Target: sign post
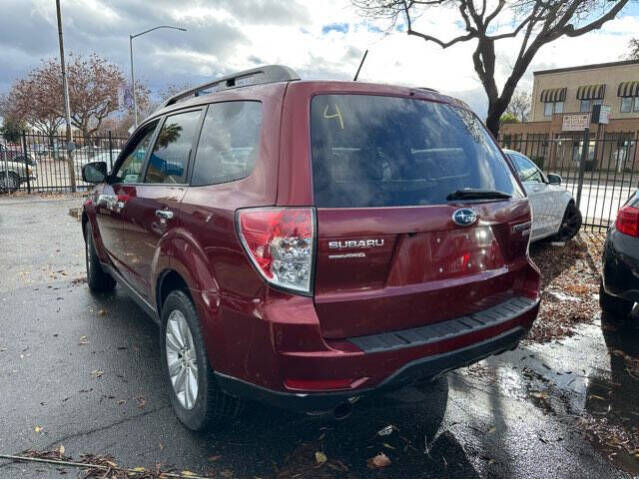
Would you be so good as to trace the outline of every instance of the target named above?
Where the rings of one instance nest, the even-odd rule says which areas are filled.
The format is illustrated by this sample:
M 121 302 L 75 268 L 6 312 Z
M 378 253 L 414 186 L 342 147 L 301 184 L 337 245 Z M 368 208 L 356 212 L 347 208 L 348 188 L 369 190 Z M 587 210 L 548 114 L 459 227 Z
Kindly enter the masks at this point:
M 564 115 L 562 119 L 562 131 L 583 131 L 584 133 L 583 146 L 580 159 L 578 183 L 577 196 L 576 202 L 579 209 L 581 205 L 581 200 L 583 183 L 586 163 L 590 145 L 590 133 L 591 113 L 586 113 L 584 114 L 572 114 Z

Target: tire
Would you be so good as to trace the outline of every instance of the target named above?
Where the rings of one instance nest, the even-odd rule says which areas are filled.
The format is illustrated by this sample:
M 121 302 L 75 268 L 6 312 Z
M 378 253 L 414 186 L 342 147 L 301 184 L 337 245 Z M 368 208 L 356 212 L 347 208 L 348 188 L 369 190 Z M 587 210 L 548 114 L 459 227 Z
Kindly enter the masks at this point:
M 20 183 L 20 177 L 14 172 L 8 172 L 8 184 L 5 178 L 6 174 L 5 172 L 0 172 L 0 193 L 13 193 L 19 189 Z
M 580 229 L 582 224 L 582 217 L 581 213 L 572 200 L 567 206 L 563 216 L 561 224 L 558 232 L 553 239 L 556 241 L 566 242 L 576 236 Z
M 87 223 L 85 230 L 85 259 L 87 274 L 87 281 L 89 288 L 92 292 L 108 292 L 114 289 L 116 282 L 111 276 L 102 269 L 99 258 L 95 249 L 91 232 L 91 226 Z
M 621 321 L 625 321 L 632 311 L 634 304 L 634 302 L 610 295 L 606 293 L 603 286 L 603 282 L 600 282 L 599 297 L 600 306 L 602 311 L 612 315 Z
M 169 294 L 164 302 L 162 310 L 162 327 L 160 331 L 160 345 L 163 373 L 174 411 L 179 420 L 190 430 L 199 431 L 207 430 L 217 424 L 224 423 L 238 416 L 242 409 L 242 401 L 221 391 L 214 376 L 214 372 L 210 365 L 198 316 L 191 300 L 184 291 L 176 290 Z

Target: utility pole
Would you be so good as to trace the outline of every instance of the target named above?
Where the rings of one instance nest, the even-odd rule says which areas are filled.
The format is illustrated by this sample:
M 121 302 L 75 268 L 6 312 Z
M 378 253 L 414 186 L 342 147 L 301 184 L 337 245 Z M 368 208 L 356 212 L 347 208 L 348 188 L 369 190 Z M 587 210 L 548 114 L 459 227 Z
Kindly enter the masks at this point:
M 67 160 L 72 192 L 76 192 L 76 187 L 75 170 L 73 165 L 73 161 L 71 144 L 72 140 L 71 133 L 70 104 L 68 86 L 65 63 L 64 46 L 62 27 L 62 20 L 61 15 L 60 0 L 56 0 L 57 17 L 59 41 L 60 57 L 63 85 L 63 89 L 65 108 L 66 134 Z

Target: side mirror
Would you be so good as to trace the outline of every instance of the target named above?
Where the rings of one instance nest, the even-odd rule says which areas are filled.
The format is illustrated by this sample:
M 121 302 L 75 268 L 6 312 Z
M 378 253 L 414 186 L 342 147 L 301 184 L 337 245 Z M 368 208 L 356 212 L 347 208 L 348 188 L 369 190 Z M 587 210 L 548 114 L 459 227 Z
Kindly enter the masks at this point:
M 88 163 L 82 167 L 82 179 L 86 182 L 94 184 L 97 184 L 105 182 L 107 177 L 107 166 L 106 162 L 92 162 Z
M 561 185 L 562 181 L 562 179 L 560 175 L 554 174 L 548 174 L 547 177 L 548 181 L 550 185 Z

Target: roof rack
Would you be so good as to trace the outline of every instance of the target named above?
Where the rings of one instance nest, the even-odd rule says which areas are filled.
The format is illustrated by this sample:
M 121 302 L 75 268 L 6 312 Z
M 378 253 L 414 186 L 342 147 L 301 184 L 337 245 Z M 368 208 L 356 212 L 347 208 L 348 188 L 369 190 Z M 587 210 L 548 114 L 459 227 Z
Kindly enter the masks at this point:
M 287 66 L 277 65 L 269 65 L 243 71 L 219 78 L 205 83 L 190 89 L 185 90 L 171 97 L 163 103 L 162 108 L 169 106 L 189 97 L 195 97 L 219 91 L 246 86 L 279 82 L 299 80 L 300 78 L 296 72 Z

